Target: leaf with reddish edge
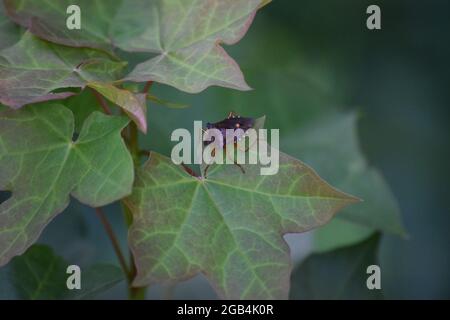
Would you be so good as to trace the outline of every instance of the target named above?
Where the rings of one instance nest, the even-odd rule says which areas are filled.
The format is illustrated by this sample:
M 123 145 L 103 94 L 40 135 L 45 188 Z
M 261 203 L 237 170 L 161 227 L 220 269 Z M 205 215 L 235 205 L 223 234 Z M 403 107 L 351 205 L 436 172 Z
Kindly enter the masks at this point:
M 135 68 L 124 80 L 139 82 L 155 81 L 173 86 L 181 90 L 192 93 L 199 92 L 210 86 L 214 85 L 243 90 L 250 90 L 237 64 L 219 44 L 232 45 L 239 41 L 246 33 L 258 9 L 270 1 L 264 0 L 159 0 L 154 1 L 132 0 L 117 0 L 113 7 L 108 0 L 42 0 L 38 2 L 31 0 L 4 0 L 9 17 L 43 39 L 70 46 L 99 48 L 114 53 L 116 47 L 125 51 L 154 53 L 156 56 L 139 64 Z M 82 32 L 66 29 L 66 10 L 69 5 L 78 5 L 82 12 Z
M 64 106 L 48 103 L 39 105 L 31 105 L 18 110 L 0 108 L 0 190 L 12 192 L 11 197 L 0 204 L 0 266 L 8 263 L 11 258 L 22 253 L 35 242 L 45 227 L 53 218 L 67 207 L 71 195 L 83 203 L 93 207 L 103 206 L 129 195 L 134 178 L 133 163 L 131 156 L 121 136 L 121 130 L 130 122 L 125 117 L 107 116 L 96 111 L 87 118 L 77 139 L 73 141 L 74 121 L 72 112 Z
M 138 169 L 133 194 L 124 200 L 133 213 L 133 222 L 129 234 L 129 240 L 137 268 L 137 276 L 133 284 L 138 287 L 151 284 L 177 282 L 203 273 L 221 297 L 229 299 L 288 299 L 291 265 L 289 249 L 282 236 L 287 233 L 304 232 L 322 225 L 331 219 L 337 211 L 359 200 L 333 188 L 324 181 L 311 169 L 300 161 L 280 152 L 280 168 L 278 174 L 271 176 L 260 176 L 260 165 L 243 165 L 246 174 L 233 165 L 218 165 L 209 172 L 207 178 L 194 177 L 172 163 L 171 159 L 152 152 L 148 161 L 143 167 Z
M 140 130 L 145 133 L 147 132 L 147 125 L 146 112 L 147 108 L 146 103 L 146 94 L 134 93 L 127 90 L 120 89 L 116 87 L 112 84 L 104 83 L 92 82 L 87 84 L 89 87 L 94 89 L 105 97 L 109 100 L 122 108 L 137 125 Z
M 50 100 L 63 99 L 75 94 L 71 91 L 66 88 L 83 88 L 91 81 L 112 82 L 120 76 L 126 63 L 111 60 L 108 55 L 97 50 L 66 47 L 54 44 L 41 40 L 30 33 L 25 33 L 19 42 L 13 46 L 0 51 L 0 98 L 0 102 L 12 108 L 17 109 L 25 105 Z M 54 90 L 66 89 L 65 91 L 54 93 Z

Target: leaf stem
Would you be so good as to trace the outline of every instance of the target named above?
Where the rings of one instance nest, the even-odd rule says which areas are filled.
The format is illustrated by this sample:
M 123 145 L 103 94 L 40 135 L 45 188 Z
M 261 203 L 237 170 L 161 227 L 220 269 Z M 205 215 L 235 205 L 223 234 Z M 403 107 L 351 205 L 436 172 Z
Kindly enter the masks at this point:
M 139 138 L 137 126 L 134 122 L 130 122 L 128 129 L 128 147 L 132 156 L 134 163 L 135 169 L 140 165 L 140 161 Z M 129 299 L 134 300 L 140 300 L 145 299 L 146 287 L 133 287 L 132 283 L 137 274 L 137 270 L 132 252 L 130 250 L 130 269 L 128 285 L 128 289 Z M 125 221 L 128 229 L 131 227 L 133 220 L 133 215 L 130 209 L 126 205 L 123 201 L 121 201 L 122 207 L 124 214 Z
M 147 287 L 130 287 L 129 290 L 129 298 L 132 300 L 144 300 L 146 295 Z
M 109 115 L 113 114 L 112 113 L 106 101 L 103 96 L 96 91 L 97 90 L 91 89 L 97 101 L 102 108 L 105 113 Z
M 111 242 L 122 269 L 126 276 L 129 277 L 131 274 L 126 261 L 120 247 L 119 242 L 113 230 L 111 225 L 106 217 L 105 213 L 104 212 L 101 208 L 95 208 L 96 214 L 101 222 Z
M 135 277 L 136 277 L 137 271 L 132 252 L 130 250 L 130 257 L 129 255 L 130 265 L 130 271 L 128 275 L 128 289 L 129 299 L 134 300 L 141 300 L 145 299 L 145 295 L 146 293 L 147 287 L 132 287 L 132 283 Z M 124 215 L 125 222 L 128 229 L 129 229 L 133 221 L 132 213 L 123 201 L 121 201 L 122 208 Z
M 96 208 L 96 213 L 105 228 L 107 234 L 110 239 L 123 271 L 126 275 L 128 286 L 128 291 L 129 299 L 136 300 L 146 299 L 145 298 L 147 287 L 133 287 L 132 284 L 136 275 L 137 271 L 133 256 L 131 251 L 129 251 L 129 267 L 120 248 L 119 243 L 115 235 L 111 226 L 104 213 L 101 208 Z M 132 156 L 135 167 L 140 165 L 139 155 L 140 156 L 138 137 L 139 138 L 137 126 L 134 122 L 131 122 L 124 131 L 122 135 Z M 97 101 L 107 115 L 111 115 L 112 114 L 104 97 L 92 88 L 92 91 Z M 120 202 L 121 203 L 127 228 L 128 230 L 132 224 L 133 218 L 132 213 L 122 199 Z M 148 92 L 153 82 L 149 81 L 144 88 L 146 94 Z
M 148 94 L 151 87 L 152 87 L 153 83 L 153 81 L 148 81 L 145 86 L 142 93 Z

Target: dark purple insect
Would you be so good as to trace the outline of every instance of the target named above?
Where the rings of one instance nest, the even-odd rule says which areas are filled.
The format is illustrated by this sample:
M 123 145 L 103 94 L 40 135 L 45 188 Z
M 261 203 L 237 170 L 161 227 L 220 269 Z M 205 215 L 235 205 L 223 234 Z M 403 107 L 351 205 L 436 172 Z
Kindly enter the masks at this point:
M 220 130 L 223 138 L 222 142 L 217 145 L 226 149 L 227 144 L 226 141 L 226 129 L 242 129 L 244 136 L 246 131 L 254 126 L 255 122 L 254 118 L 246 117 L 242 117 L 233 112 L 230 112 L 226 119 L 220 121 L 215 123 L 207 123 L 205 133 L 207 129 L 216 129 Z M 237 142 L 241 137 L 235 135 L 233 146 L 234 147 Z M 212 141 L 204 141 L 204 145 L 206 146 L 214 142 L 214 136 Z M 234 164 L 240 168 L 243 173 L 245 172 L 241 165 L 234 161 Z M 210 165 L 207 165 L 204 172 L 205 178 L 208 169 Z
M 225 148 L 226 144 L 226 129 L 242 129 L 245 134 L 248 129 L 253 128 L 255 120 L 249 117 L 242 117 L 238 115 L 233 112 L 230 112 L 227 118 L 218 122 L 214 123 L 207 123 L 206 129 L 217 129 L 221 131 L 224 140 L 223 140 L 222 144 Z M 208 145 L 215 141 L 213 140 L 211 141 L 204 141 L 204 146 Z M 239 137 L 235 137 L 234 142 L 236 143 Z

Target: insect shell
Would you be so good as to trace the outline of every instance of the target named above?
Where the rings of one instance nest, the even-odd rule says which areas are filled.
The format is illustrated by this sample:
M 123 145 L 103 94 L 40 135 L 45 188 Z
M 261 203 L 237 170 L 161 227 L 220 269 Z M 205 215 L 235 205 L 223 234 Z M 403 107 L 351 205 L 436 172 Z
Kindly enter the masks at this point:
M 249 117 L 242 117 L 233 112 L 230 112 L 227 118 L 218 122 L 212 123 L 207 123 L 206 129 L 218 129 L 221 133 L 224 140 L 217 144 L 222 147 L 226 147 L 226 129 L 232 129 L 236 130 L 241 128 L 244 136 L 246 131 L 254 126 L 255 120 Z M 215 142 L 213 138 L 212 141 L 204 141 L 205 146 L 209 144 Z M 233 138 L 235 143 L 242 138 L 238 136 Z

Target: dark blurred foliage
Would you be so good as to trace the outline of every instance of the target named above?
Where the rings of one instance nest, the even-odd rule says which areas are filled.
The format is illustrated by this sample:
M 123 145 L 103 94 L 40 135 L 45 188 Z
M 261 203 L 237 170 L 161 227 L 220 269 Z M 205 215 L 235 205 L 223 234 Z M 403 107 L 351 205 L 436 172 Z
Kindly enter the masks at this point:
M 304 300 L 324 299 L 327 300 L 347 299 L 351 300 L 358 299 L 370 300 L 383 299 L 382 290 L 368 290 L 366 285 L 367 281 L 367 266 L 380 264 L 377 260 L 377 249 L 379 242 L 379 234 L 375 234 L 366 240 L 353 245 L 319 254 L 313 254 L 304 260 L 301 265 L 294 269 L 292 275 L 292 282 L 290 295 L 291 299 Z M 330 269 L 330 265 L 335 266 Z
M 384 237 L 381 249 L 383 269 L 383 287 L 386 298 L 450 298 L 450 235 L 448 229 L 450 225 L 449 194 L 448 182 L 450 167 L 449 129 L 450 101 L 449 87 L 450 55 L 450 2 L 444 0 L 422 1 L 363 1 L 359 0 L 305 1 L 285 1 L 273 2 L 265 11 L 274 25 L 282 25 L 295 34 L 303 54 L 333 66 L 337 82 L 343 91 L 344 104 L 350 108 L 358 107 L 363 113 L 359 128 L 362 146 L 370 162 L 382 170 L 400 204 L 406 227 L 410 236 L 408 240 L 402 241 L 394 237 Z M 365 28 L 365 10 L 370 3 L 380 5 L 382 13 L 382 30 L 370 31 Z

